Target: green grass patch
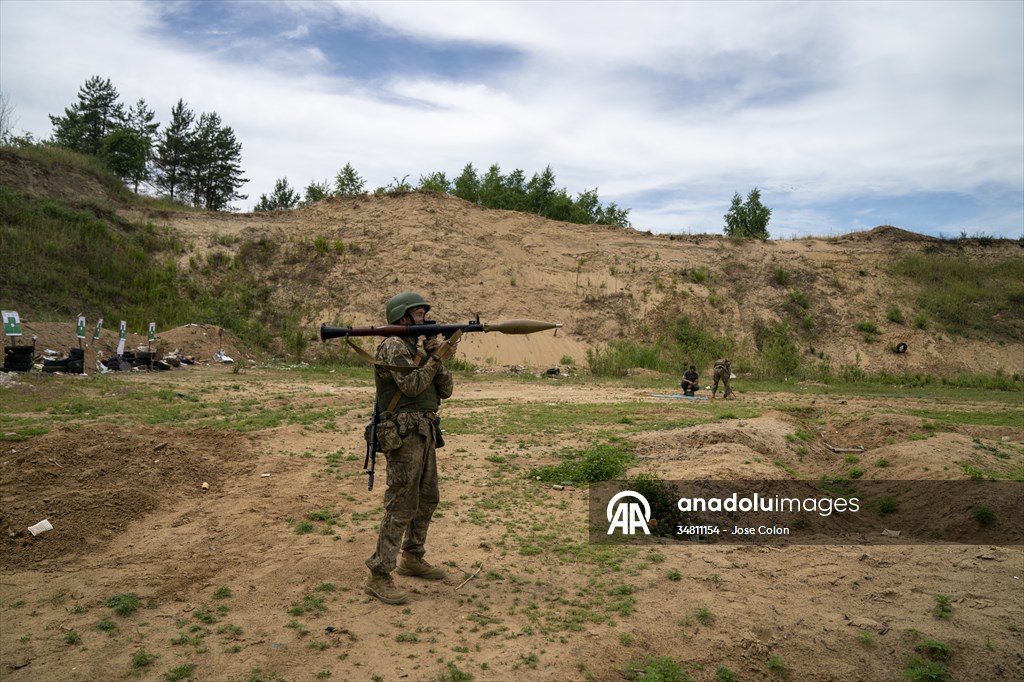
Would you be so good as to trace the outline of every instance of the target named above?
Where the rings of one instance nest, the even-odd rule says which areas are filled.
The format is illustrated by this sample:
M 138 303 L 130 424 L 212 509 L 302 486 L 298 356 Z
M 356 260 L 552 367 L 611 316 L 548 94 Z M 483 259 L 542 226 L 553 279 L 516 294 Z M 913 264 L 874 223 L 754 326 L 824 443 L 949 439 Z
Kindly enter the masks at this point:
M 585 449 L 565 451 L 561 456 L 564 461 L 556 465 L 532 469 L 529 473 L 530 478 L 549 483 L 558 483 L 570 481 L 577 485 L 590 482 L 620 479 L 635 459 L 631 446 L 621 439 L 613 439 L 617 442 L 601 443 Z
M 135 593 L 116 594 L 106 600 L 105 605 L 114 610 L 115 614 L 122 616 L 128 616 L 135 612 L 141 605 L 141 601 Z
M 941 325 L 947 332 L 965 336 L 997 336 L 1017 340 L 1024 337 L 1024 259 L 1017 257 L 983 261 L 960 257 L 954 258 L 942 253 L 925 253 L 906 256 L 893 263 L 892 272 L 914 282 L 918 288 L 916 300 L 919 309 Z

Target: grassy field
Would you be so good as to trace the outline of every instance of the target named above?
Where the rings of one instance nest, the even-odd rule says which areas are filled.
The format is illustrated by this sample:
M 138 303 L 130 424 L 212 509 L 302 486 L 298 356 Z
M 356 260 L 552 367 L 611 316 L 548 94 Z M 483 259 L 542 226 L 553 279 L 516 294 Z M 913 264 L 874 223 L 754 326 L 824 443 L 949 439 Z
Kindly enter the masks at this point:
M 739 401 L 686 402 L 650 399 L 649 394 L 664 391 L 669 377 L 548 379 L 460 375 L 456 396 L 446 404 L 442 421 L 451 445 L 443 452 L 445 492 L 434 521 L 453 585 L 383 619 L 360 592 L 361 558 L 339 575 L 319 567 L 301 581 L 287 567 L 280 578 L 266 563 L 278 552 L 336 564 L 340 545 L 363 549 L 373 542 L 380 496 L 366 494 L 358 432 L 369 415 L 371 375 L 365 368 L 246 369 L 209 368 L 163 373 L 95 376 L 87 379 L 34 375 L 4 389 L 0 436 L 17 450 L 64 429 L 111 428 L 122 434 L 157 429 L 163 442 L 212 429 L 263 443 L 250 458 L 282 480 L 275 497 L 240 481 L 231 494 L 187 503 L 168 492 L 181 514 L 243 519 L 233 504 L 260 512 L 234 545 L 221 535 L 225 559 L 200 567 L 192 559 L 179 570 L 204 571 L 202 580 L 187 592 L 188 612 L 167 596 L 154 596 L 146 560 L 134 554 L 126 566 L 143 566 L 118 578 L 118 588 L 72 589 L 62 575 L 34 587 L 29 573 L 8 572 L 3 618 L 10 625 L 4 648 L 27 649 L 37 640 L 55 648 L 53 665 L 90 665 L 116 675 L 160 675 L 165 679 L 285 680 L 313 673 L 317 679 L 390 679 L 396 667 L 421 680 L 519 679 L 542 673 L 562 679 L 651 679 L 674 680 L 813 679 L 820 664 L 846 675 L 867 665 L 871 676 L 958 680 L 988 657 L 1003 662 L 1018 641 L 1010 627 L 1024 626 L 1010 604 L 1005 618 L 973 622 L 959 601 L 969 588 L 973 594 L 994 595 L 991 584 L 964 586 L 937 566 L 949 566 L 947 553 L 916 555 L 936 573 L 919 594 L 906 588 L 926 579 L 911 566 L 903 579 L 885 578 L 890 590 L 915 605 L 900 632 L 884 637 L 868 627 L 821 632 L 835 653 L 825 665 L 816 644 L 800 645 L 804 637 L 775 639 L 768 649 L 746 649 L 735 635 L 751 611 L 782 609 L 787 627 L 799 635 L 829 584 L 805 586 L 798 570 L 790 581 L 785 565 L 839 560 L 815 547 L 788 550 L 801 561 L 762 556 L 751 570 L 749 553 L 682 548 L 591 545 L 579 521 L 587 496 L 551 487 L 640 473 L 649 465 L 636 456 L 636 443 L 705 424 L 747 429 L 768 413 L 786 421 L 785 455 L 756 459 L 795 475 L 820 476 L 809 453 L 816 431 L 831 420 L 900 419 L 905 428 L 894 444 L 913 446 L 951 432 L 969 449 L 963 476 L 1019 480 L 1024 464 L 1021 440 L 959 434 L 960 429 L 1024 429 L 1019 393 L 938 386 L 903 389 L 874 383 L 826 386 L 743 381 Z M 833 456 L 851 471 L 885 472 L 875 456 Z M 295 668 L 261 652 L 260 641 L 272 641 L 299 653 Z M 162 529 L 139 517 L 137 543 L 165 543 Z M 110 561 L 97 554 L 70 577 L 80 582 L 96 571 L 109 571 Z M 872 603 L 851 587 L 841 598 L 865 610 Z M 323 636 L 324 622 L 346 623 L 342 638 Z M 239 577 L 239 565 L 252 563 L 261 581 Z M 864 571 L 853 551 L 840 572 Z M 667 596 L 672 595 L 672 617 L 657 618 Z M 56 618 L 64 624 L 58 638 L 45 628 Z M 251 548 L 264 544 L 278 548 L 264 556 Z M 437 609 L 459 616 L 442 624 Z

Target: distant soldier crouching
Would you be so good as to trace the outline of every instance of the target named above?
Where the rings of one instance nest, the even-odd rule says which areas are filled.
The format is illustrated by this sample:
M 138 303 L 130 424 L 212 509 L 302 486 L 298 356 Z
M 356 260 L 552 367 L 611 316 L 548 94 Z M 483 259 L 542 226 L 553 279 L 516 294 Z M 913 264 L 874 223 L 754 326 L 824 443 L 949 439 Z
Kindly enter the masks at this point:
M 735 394 L 730 385 L 730 380 L 732 373 L 731 368 L 731 364 L 728 358 L 715 360 L 714 367 L 714 373 L 712 391 L 712 399 L 715 399 L 717 392 L 720 379 L 724 385 L 724 392 L 723 397 L 727 399 L 731 396 L 735 399 Z

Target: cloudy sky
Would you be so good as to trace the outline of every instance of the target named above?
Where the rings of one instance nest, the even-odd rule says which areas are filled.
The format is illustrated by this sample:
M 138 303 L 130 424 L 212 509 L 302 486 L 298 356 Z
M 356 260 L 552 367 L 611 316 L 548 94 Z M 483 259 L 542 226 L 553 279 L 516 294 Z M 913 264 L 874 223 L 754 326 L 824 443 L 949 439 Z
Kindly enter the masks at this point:
M 774 213 L 769 227 L 773 238 L 838 234 L 888 224 L 932 235 L 986 234 L 1017 238 L 1024 234 L 1024 2 L 988 2 L 382 2 L 277 1 L 273 2 L 118 2 L 0 0 L 0 88 L 15 108 L 16 128 L 46 138 L 53 132 L 47 114 L 61 114 L 91 75 L 110 79 L 127 105 L 143 97 L 165 122 L 179 97 L 198 113 L 215 110 L 240 140 L 249 198 L 236 206 L 246 211 L 283 176 L 299 191 L 312 181 L 330 180 L 349 161 L 367 181 L 368 189 L 442 170 L 453 178 L 471 161 L 480 172 L 496 162 L 505 173 L 519 168 L 529 177 L 550 165 L 571 196 L 596 187 L 602 202 L 629 208 L 633 227 L 656 232 L 721 233 L 732 195 L 757 186 Z

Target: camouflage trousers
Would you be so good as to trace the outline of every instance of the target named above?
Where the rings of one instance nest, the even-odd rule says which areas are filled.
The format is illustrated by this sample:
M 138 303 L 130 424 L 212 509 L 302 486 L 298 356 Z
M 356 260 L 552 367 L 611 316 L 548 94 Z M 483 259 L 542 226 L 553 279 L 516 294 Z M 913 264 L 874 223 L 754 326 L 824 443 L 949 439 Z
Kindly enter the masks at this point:
M 718 389 L 719 381 L 723 381 L 724 395 L 725 398 L 733 392 L 730 386 L 730 378 L 731 372 L 722 368 L 716 367 L 714 371 L 712 390 L 712 397 L 716 394 Z
M 391 573 L 396 567 L 399 549 L 422 559 L 425 552 L 424 547 L 430 522 L 440 498 L 436 461 L 436 418 L 428 413 L 401 413 L 396 416 L 402 441 L 400 448 L 385 453 L 387 464 L 387 489 L 384 496 L 384 513 L 380 525 L 377 545 L 374 553 L 365 563 L 370 570 L 377 573 Z

